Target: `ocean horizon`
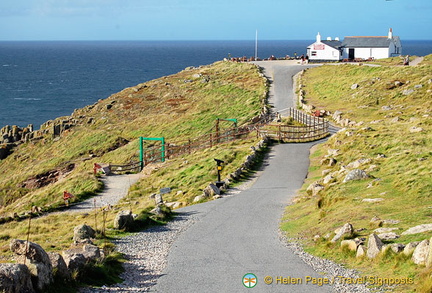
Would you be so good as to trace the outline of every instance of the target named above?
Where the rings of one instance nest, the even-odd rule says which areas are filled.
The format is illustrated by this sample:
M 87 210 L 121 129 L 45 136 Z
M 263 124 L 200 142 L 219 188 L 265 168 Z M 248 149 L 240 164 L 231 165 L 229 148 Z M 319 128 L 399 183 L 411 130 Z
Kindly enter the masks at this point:
M 87 106 L 129 87 L 154 79 L 177 73 L 187 67 L 211 64 L 229 57 L 255 56 L 255 40 L 243 41 L 0 41 L 0 128 L 6 125 L 16 125 L 24 127 L 32 123 L 37 130 L 46 121 L 71 114 L 75 109 Z M 306 54 L 306 47 L 314 42 L 310 40 L 258 40 L 258 57 L 264 59 L 272 56 L 281 57 Z M 432 40 L 402 40 L 403 54 L 422 56 L 432 54 Z

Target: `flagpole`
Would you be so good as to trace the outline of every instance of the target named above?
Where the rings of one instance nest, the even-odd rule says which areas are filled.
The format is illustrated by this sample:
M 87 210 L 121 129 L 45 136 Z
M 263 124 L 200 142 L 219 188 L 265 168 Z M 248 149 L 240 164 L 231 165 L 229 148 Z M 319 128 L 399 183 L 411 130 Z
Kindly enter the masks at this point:
M 258 56 L 258 30 L 256 30 L 255 46 L 255 60 L 257 60 Z

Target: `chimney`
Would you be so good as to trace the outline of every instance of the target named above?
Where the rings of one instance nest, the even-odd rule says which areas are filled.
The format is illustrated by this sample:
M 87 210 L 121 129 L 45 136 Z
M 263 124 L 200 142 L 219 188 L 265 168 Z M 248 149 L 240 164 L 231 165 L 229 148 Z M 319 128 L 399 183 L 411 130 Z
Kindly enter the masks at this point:
M 316 37 L 316 42 L 321 42 L 321 37 L 319 31 Z
M 331 41 L 333 39 L 331 37 L 327 37 L 327 41 Z
M 393 37 L 392 27 L 391 29 L 390 27 L 388 34 L 388 39 L 392 39 Z

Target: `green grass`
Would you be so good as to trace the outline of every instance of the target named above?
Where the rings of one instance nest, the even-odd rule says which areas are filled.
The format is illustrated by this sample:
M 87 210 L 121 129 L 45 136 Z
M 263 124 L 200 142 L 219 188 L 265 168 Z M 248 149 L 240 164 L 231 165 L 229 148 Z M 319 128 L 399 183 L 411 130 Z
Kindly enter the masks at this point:
M 349 267 L 357 268 L 365 275 L 374 275 L 382 277 L 412 277 L 415 281 L 414 285 L 396 287 L 395 291 L 402 292 L 417 290 L 421 292 L 430 292 L 430 277 L 419 267 L 400 256 L 387 256 L 376 260 L 356 259 L 354 253 L 342 252 L 338 244 L 331 244 L 324 237 L 328 235 L 333 237 L 333 231 L 349 221 L 356 229 L 364 228 L 357 236 L 366 237 L 377 227 L 369 222 L 375 215 L 384 220 L 399 220 L 400 224 L 384 226 L 399 228 L 395 232 L 400 235 L 404 231 L 413 226 L 432 222 L 431 205 L 432 184 L 430 180 L 430 167 L 432 138 L 430 113 L 432 97 L 431 71 L 430 54 L 420 66 L 412 67 L 372 67 L 352 65 L 324 66 L 308 70 L 302 79 L 308 103 L 331 112 L 338 110 L 343 112 L 342 117 L 357 123 L 336 134 L 325 143 L 314 148 L 311 157 L 310 173 L 294 204 L 287 208 L 281 227 L 290 237 L 301 238 L 307 251 L 342 263 Z M 361 158 L 369 159 L 370 163 L 358 167 L 367 171 L 371 178 L 352 182 L 342 183 L 346 173 L 339 173 L 344 167 Z M 323 179 L 323 170 L 335 176 L 335 183 L 327 186 L 317 197 L 312 197 L 306 193 L 306 189 L 312 182 Z M 431 238 L 432 232 L 402 236 L 398 239 L 388 243 L 407 243 Z M 334 167 L 320 164 L 330 149 L 339 149 L 339 154 L 333 157 L 338 161 Z M 362 202 L 366 198 L 385 198 L 378 203 Z M 409 131 L 413 126 L 421 127 L 423 131 L 415 133 Z M 323 239 L 317 242 L 311 241 L 315 235 L 320 235 Z M 411 89 L 415 91 L 405 96 L 402 91 Z M 356 90 L 350 89 L 353 83 L 360 84 Z M 402 82 L 398 86 L 394 86 L 396 81 Z

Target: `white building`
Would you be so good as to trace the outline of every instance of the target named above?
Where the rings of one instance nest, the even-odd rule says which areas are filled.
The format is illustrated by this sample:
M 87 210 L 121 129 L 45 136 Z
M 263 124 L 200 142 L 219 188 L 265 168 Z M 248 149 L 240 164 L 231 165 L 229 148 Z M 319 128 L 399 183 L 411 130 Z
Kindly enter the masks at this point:
M 342 51 L 340 48 L 342 44 L 337 37 L 334 41 L 328 38 L 322 42 L 321 37 L 319 32 L 316 37 L 316 42 L 307 47 L 307 54 L 310 60 L 325 60 L 336 61 L 340 60 L 342 55 Z
M 400 38 L 397 36 L 393 36 L 392 28 L 390 28 L 387 36 L 355 36 L 345 37 L 341 43 L 337 38 L 333 41 L 329 39 L 326 41 L 322 41 L 319 32 L 317 36 L 316 42 L 306 48 L 310 60 L 322 60 L 335 61 L 344 59 L 349 60 L 376 59 L 389 58 L 387 57 L 397 56 L 402 54 L 402 48 Z

